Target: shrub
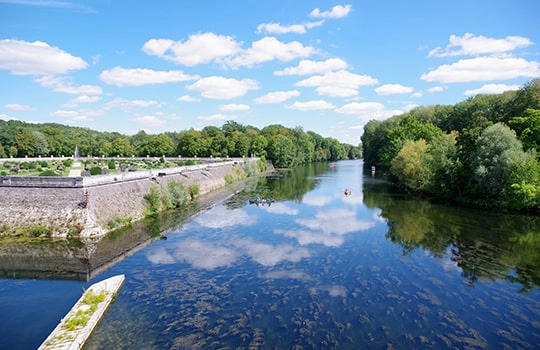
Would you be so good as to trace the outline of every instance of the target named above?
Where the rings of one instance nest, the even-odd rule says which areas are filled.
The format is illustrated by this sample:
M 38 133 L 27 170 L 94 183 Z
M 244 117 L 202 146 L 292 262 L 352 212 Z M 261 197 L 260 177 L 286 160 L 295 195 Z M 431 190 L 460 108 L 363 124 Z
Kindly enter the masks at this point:
M 114 160 L 109 160 L 108 163 L 108 168 L 109 170 L 113 170 L 116 169 L 116 165 Z
M 228 185 L 232 184 L 233 182 L 234 184 L 234 179 L 232 175 L 228 174 L 224 176 L 225 183 Z
M 108 221 L 108 226 L 110 229 L 114 229 L 120 227 L 128 225 L 131 223 L 132 219 L 131 217 L 124 217 L 117 215 Z
M 161 201 L 159 188 L 155 185 L 151 185 L 149 192 L 143 197 L 147 204 L 147 214 L 149 215 L 154 214 L 160 211 L 161 207 Z
M 191 184 L 189 187 L 189 191 L 191 199 L 193 200 L 196 196 L 200 194 L 200 188 L 198 184 Z
M 31 234 L 35 237 L 39 237 L 43 235 L 48 236 L 52 235 L 51 234 L 51 232 L 44 226 L 40 225 L 32 228 L 31 229 Z
M 0 176 L 7 176 L 7 172 L 5 171 L 1 171 L 0 174 Z
M 57 176 L 56 172 L 52 170 L 48 169 L 50 170 L 46 170 L 40 173 L 39 172 L 39 176 Z
M 73 160 L 71 159 L 67 159 L 63 161 L 62 164 L 66 167 L 71 167 L 73 164 Z
M 167 183 L 167 190 L 169 194 L 170 198 L 170 202 L 171 208 L 178 208 L 186 204 L 188 200 L 188 197 L 184 187 L 183 183 L 178 181 L 171 181 Z
M 91 175 L 101 175 L 102 173 L 102 168 L 98 166 L 94 166 L 89 169 Z
M 49 165 L 47 161 L 43 160 L 41 160 L 40 162 L 39 160 L 39 164 L 42 168 L 46 168 L 50 166 Z

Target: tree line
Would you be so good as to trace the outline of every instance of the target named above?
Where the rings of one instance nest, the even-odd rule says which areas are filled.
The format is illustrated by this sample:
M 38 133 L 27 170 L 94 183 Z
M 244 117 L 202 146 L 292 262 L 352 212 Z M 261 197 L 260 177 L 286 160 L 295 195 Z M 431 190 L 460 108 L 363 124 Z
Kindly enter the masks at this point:
M 508 91 L 500 94 L 476 95 L 454 105 L 439 105 L 420 107 L 383 121 L 371 121 L 367 123 L 361 138 L 365 164 L 378 166 L 389 171 L 395 181 L 407 189 L 478 206 L 508 208 L 540 212 L 540 79 L 531 81 L 515 91 Z
M 303 164 L 314 162 L 362 158 L 361 147 L 342 143 L 336 139 L 322 136 L 312 131 L 305 132 L 302 127 L 288 128 L 281 125 L 270 125 L 261 129 L 251 126 L 246 126 L 234 121 L 227 121 L 222 127 L 208 126 L 200 130 L 191 129 L 178 132 L 166 132 L 158 134 L 147 134 L 144 130 L 130 136 L 114 132 L 101 132 L 85 128 L 74 127 L 53 123 L 35 124 L 14 120 L 4 121 L 0 119 L 0 158 L 16 157 L 72 156 L 76 146 L 81 156 L 114 157 L 118 156 L 123 157 L 163 157 L 245 157 L 254 156 L 269 159 L 277 168 L 288 168 Z

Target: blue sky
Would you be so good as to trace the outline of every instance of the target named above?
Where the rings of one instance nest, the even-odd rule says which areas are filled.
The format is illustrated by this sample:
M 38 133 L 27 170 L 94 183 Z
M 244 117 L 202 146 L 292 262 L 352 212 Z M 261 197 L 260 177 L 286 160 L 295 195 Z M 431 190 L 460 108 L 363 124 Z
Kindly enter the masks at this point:
M 436 104 L 453 104 L 480 93 L 495 93 L 517 89 L 530 80 L 540 77 L 540 0 L 426 0 L 302 1 L 292 0 L 250 1 L 246 0 L 148 1 L 97 0 L 93 1 L 35 0 L 0 0 L 0 119 L 42 123 L 53 122 L 130 135 L 142 130 L 152 134 L 202 128 L 209 125 L 221 126 L 228 120 L 260 128 L 271 124 L 298 127 L 357 146 L 366 122 L 373 119 L 382 120 L 415 107 Z

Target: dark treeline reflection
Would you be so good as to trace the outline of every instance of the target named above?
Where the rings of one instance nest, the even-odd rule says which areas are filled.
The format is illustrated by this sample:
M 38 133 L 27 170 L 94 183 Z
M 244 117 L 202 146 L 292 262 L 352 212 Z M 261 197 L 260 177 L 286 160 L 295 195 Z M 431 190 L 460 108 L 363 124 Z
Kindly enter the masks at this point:
M 387 239 L 401 247 L 405 256 L 418 249 L 423 249 L 433 256 L 441 258 L 449 255 L 461 270 L 469 285 L 474 286 L 475 282 L 482 279 L 490 280 L 503 279 L 520 284 L 525 293 L 540 286 L 540 217 L 483 211 L 467 208 L 447 206 L 428 202 L 394 190 L 391 185 L 380 179 L 373 178 L 366 181 L 363 188 L 364 204 L 370 208 L 381 208 L 381 215 L 388 223 Z

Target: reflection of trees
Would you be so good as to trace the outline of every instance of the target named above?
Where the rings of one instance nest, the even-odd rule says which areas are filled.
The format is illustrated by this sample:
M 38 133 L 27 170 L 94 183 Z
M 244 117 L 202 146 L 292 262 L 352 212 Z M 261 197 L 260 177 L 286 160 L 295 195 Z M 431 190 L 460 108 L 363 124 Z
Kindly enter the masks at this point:
M 433 256 L 442 257 L 450 250 L 452 260 L 461 268 L 463 276 L 471 286 L 481 279 L 503 279 L 523 285 L 523 291 L 528 291 L 540 286 L 540 218 L 527 216 L 485 212 L 435 204 L 420 200 L 413 199 L 406 195 L 393 192 L 388 184 L 367 181 L 364 185 L 364 201 L 367 206 L 382 209 L 381 216 L 388 221 L 389 229 L 386 236 L 390 241 L 402 247 L 404 254 L 408 254 L 419 248 L 430 252 Z
M 233 197 L 226 201 L 226 205 L 230 208 L 238 208 L 244 205 L 248 200 L 252 200 L 257 196 L 264 198 L 271 198 L 277 201 L 282 201 L 291 200 L 301 202 L 305 194 L 315 188 L 318 182 L 317 177 L 329 169 L 327 163 L 314 163 L 303 166 L 299 166 L 288 170 L 284 170 L 273 173 L 266 176 L 259 177 L 256 182 L 249 183 Z

